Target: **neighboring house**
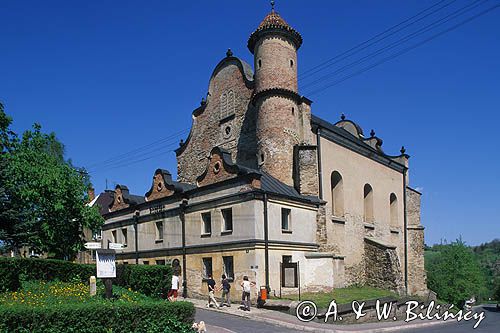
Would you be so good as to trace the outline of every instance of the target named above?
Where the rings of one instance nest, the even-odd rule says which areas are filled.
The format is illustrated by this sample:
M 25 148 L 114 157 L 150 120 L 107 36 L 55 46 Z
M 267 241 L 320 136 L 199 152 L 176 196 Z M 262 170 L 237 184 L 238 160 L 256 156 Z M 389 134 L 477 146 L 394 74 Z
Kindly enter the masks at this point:
M 98 207 L 101 215 L 103 215 L 109 212 L 109 205 L 113 202 L 114 194 L 114 190 L 106 190 L 95 197 L 94 189 L 90 189 L 88 194 L 90 202 L 87 205 L 91 207 Z M 95 250 L 85 250 L 77 254 L 76 262 L 88 264 L 95 263 Z M 101 231 L 95 232 L 89 229 L 85 228 L 83 231 L 84 237 L 84 242 L 101 242 L 102 238 Z
M 117 258 L 121 263 L 158 264 L 171 263 L 183 273 L 186 291 L 190 295 L 205 295 L 204 279 L 211 273 L 218 280 L 223 273 L 233 279 L 237 291 L 244 275 L 277 293 L 297 293 L 299 285 L 303 291 L 329 290 L 354 284 L 365 284 L 411 294 L 423 294 L 427 291 L 423 252 L 423 228 L 420 223 L 420 194 L 409 187 L 409 157 L 403 149 L 395 156 L 388 155 L 381 149 L 382 141 L 373 131 L 366 137 L 360 126 L 343 116 L 334 124 L 311 115 L 311 101 L 298 93 L 297 76 L 297 51 L 302 43 L 302 37 L 273 10 L 250 36 L 247 47 L 254 56 L 255 74 L 249 64 L 234 56 L 230 50 L 215 68 L 210 79 L 207 97 L 193 113 L 193 124 L 189 136 L 176 151 L 178 166 L 178 183 L 167 170 L 158 169 L 154 174 L 151 189 L 143 196 L 131 195 L 125 185 L 116 186 L 113 200 L 104 214 L 103 243 L 116 242 L 126 244 L 126 248 L 118 253 Z

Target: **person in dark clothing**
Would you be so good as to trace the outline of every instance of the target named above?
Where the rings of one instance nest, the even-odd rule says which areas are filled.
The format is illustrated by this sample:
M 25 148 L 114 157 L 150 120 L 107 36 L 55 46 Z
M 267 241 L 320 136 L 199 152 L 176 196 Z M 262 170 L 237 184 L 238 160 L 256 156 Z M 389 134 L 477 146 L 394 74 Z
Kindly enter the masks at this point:
M 231 285 L 230 284 L 226 276 L 227 275 L 222 275 L 222 280 L 220 288 L 222 291 L 222 300 L 220 306 L 221 307 L 223 307 L 225 305 L 229 307 L 231 307 L 230 294 Z

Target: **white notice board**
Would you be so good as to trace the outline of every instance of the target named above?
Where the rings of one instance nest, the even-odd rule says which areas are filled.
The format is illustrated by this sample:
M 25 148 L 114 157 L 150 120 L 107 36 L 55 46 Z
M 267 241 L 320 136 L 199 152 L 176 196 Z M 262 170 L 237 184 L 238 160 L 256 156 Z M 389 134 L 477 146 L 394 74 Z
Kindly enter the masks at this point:
M 97 273 L 97 278 L 116 278 L 116 273 L 115 254 L 113 250 L 113 252 L 104 250 L 105 251 L 96 250 Z

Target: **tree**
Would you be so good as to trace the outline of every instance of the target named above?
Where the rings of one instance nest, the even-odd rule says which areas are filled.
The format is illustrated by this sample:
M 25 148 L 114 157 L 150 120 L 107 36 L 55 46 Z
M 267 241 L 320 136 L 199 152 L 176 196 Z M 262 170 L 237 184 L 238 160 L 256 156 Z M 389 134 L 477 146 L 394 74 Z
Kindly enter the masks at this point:
M 64 146 L 57 139 L 54 133 L 48 134 L 42 133 L 40 125 L 34 124 L 33 130 L 24 132 L 21 140 L 10 139 L 3 147 L 9 147 L 4 149 L 1 160 L 2 166 L 0 178 L 0 203 L 2 210 L 0 214 L 0 239 L 11 248 L 18 248 L 26 246 L 51 254 L 60 259 L 72 259 L 83 246 L 83 228 L 98 230 L 104 221 L 96 208 L 89 207 L 84 203 L 88 202 L 87 192 L 90 182 L 89 178 L 84 169 L 79 169 L 72 166 L 71 162 L 64 159 Z M 4 138 L 10 122 L 3 122 L 8 125 L 2 129 L 0 136 Z
M 428 277 L 428 285 L 430 289 L 436 292 L 441 300 L 457 305 L 462 304 L 464 300 L 484 293 L 485 285 L 485 280 L 483 272 L 472 251 L 461 239 L 449 244 L 439 246 L 439 252 L 427 257 L 426 266 Z

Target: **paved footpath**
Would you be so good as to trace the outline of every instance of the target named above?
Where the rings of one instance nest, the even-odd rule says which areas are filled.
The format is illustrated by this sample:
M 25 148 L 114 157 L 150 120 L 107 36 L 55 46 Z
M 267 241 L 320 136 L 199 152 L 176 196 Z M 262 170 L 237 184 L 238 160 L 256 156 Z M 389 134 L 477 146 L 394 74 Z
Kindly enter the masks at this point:
M 428 329 L 437 330 L 457 323 L 456 322 L 428 321 L 420 321 L 407 324 L 402 322 L 373 323 L 350 325 L 340 325 L 319 323 L 315 322 L 305 323 L 300 322 L 297 318 L 288 314 L 264 309 L 252 308 L 250 312 L 243 311 L 239 309 L 239 304 L 236 304 L 229 308 L 218 309 L 206 307 L 206 300 L 190 299 L 186 299 L 186 301 L 192 302 L 197 309 L 196 321 L 204 320 L 207 326 L 208 333 L 229 333 L 250 332 L 254 333 L 275 332 L 305 332 L 332 333 L 373 332 L 390 332 L 414 329 L 418 329 L 418 332 L 424 332 Z

